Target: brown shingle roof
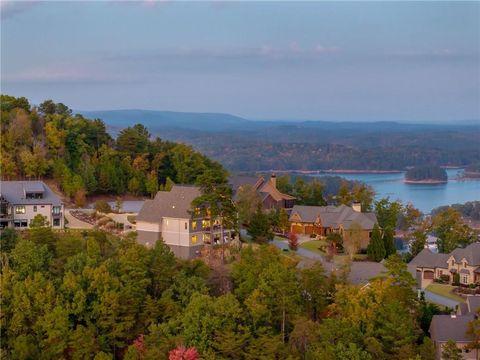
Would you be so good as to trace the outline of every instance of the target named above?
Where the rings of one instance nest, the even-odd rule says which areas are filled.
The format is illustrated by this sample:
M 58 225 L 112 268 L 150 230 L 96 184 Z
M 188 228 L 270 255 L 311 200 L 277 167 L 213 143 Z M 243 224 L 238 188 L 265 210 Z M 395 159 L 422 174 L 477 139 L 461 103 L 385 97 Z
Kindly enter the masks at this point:
M 449 340 L 453 340 L 457 342 L 465 342 L 470 341 L 466 334 L 466 330 L 469 322 L 474 319 L 474 314 L 468 314 L 466 315 L 461 315 L 452 317 L 451 315 L 435 315 L 433 316 L 429 331 L 431 335 L 432 340 L 441 342 L 445 342 Z
M 410 263 L 415 265 L 419 267 L 427 267 L 434 268 L 438 267 L 447 268 L 448 266 L 447 261 L 449 257 L 449 254 L 435 253 L 432 252 L 428 249 L 424 249 L 413 259 L 412 259 Z
M 455 258 L 456 262 L 461 262 L 462 259 L 465 258 L 470 266 L 475 266 L 480 265 L 480 244 L 478 241 L 477 243 L 473 243 L 464 248 L 457 248 L 450 254 Z
M 155 223 L 159 223 L 163 217 L 182 218 L 190 218 L 191 216 L 189 212 L 192 208 L 191 204 L 193 200 L 201 195 L 200 189 L 195 186 L 186 186 L 174 185 L 170 191 L 159 191 L 153 200 L 146 200 L 137 217 L 137 221 L 142 221 Z
M 372 229 L 377 220 L 374 213 L 364 213 L 358 212 L 347 206 L 343 205 L 337 207 L 335 206 L 311 206 L 295 205 L 292 210 L 290 218 L 291 220 L 293 216 L 298 215 L 302 222 L 314 223 L 319 217 L 323 227 L 337 228 L 341 225 L 347 230 L 353 223 L 357 223 L 364 229 Z

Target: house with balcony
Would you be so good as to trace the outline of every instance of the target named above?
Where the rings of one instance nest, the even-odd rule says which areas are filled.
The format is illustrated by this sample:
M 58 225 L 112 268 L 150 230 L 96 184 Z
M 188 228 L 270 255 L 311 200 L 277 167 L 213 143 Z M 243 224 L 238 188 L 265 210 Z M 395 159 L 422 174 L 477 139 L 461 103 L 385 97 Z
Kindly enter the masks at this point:
M 366 249 L 370 240 L 372 229 L 377 221 L 375 213 L 361 213 L 359 204 L 356 204 L 352 207 L 344 205 L 338 206 L 307 206 L 295 205 L 291 211 L 289 219 L 291 232 L 301 235 L 316 235 L 320 237 L 325 237 L 332 233 L 338 233 L 347 240 L 351 236 L 353 232 L 360 231 L 359 237 L 360 241 L 360 249 Z
M 415 267 L 417 280 L 420 288 L 425 288 L 435 280 L 441 280 L 450 284 L 455 283 L 454 278 L 457 277 L 460 284 L 465 285 L 480 283 L 480 243 L 476 242 L 471 244 L 464 248 L 457 248 L 448 254 L 434 253 L 429 249 L 424 249 L 408 264 L 412 267 Z
M 232 230 L 222 228 L 220 219 L 213 219 L 209 216 L 207 208 L 192 206 L 193 200 L 201 195 L 200 189 L 195 186 L 174 185 L 170 191 L 159 191 L 153 200 L 146 200 L 136 219 L 136 227 L 138 235 L 138 242 L 148 247 L 153 247 L 156 241 L 162 239 L 179 258 L 193 258 L 198 256 L 205 245 L 213 245 L 227 243 L 232 239 L 234 235 Z
M 64 228 L 64 206 L 60 197 L 55 194 L 43 181 L 0 181 L 0 228 L 6 228 L 25 229 L 29 227 L 31 222 L 35 216 L 39 214 L 45 217 L 47 224 L 53 228 L 60 229 Z

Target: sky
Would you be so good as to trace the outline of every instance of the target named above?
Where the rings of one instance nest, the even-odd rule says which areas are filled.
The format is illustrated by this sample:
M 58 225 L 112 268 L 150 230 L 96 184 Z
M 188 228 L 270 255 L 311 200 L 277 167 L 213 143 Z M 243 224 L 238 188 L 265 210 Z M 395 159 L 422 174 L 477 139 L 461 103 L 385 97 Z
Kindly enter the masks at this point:
M 111 1 L 15 2 L 1 0 L 1 93 L 28 97 L 34 105 L 49 98 L 79 110 L 135 109 L 230 113 L 251 119 L 269 119 L 355 121 L 451 122 L 480 119 L 480 2 L 379 2 L 252 2 L 199 2 Z

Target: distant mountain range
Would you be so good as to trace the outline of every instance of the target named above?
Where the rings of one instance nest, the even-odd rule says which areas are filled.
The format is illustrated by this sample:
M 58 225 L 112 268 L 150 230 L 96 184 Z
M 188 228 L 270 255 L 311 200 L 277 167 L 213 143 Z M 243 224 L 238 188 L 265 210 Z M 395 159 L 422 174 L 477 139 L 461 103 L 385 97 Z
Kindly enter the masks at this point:
M 346 122 L 273 120 L 269 121 L 250 120 L 229 114 L 215 113 L 197 113 L 130 109 L 130 110 L 76 111 L 89 118 L 99 118 L 105 121 L 109 129 L 114 135 L 123 128 L 138 123 L 144 124 L 154 136 L 159 136 L 163 139 L 188 143 L 231 169 L 237 170 L 300 169 L 306 170 L 329 169 L 358 169 L 381 170 L 404 169 L 409 166 L 430 165 L 466 165 L 480 161 L 480 122 L 471 121 L 454 124 L 422 124 L 391 122 Z

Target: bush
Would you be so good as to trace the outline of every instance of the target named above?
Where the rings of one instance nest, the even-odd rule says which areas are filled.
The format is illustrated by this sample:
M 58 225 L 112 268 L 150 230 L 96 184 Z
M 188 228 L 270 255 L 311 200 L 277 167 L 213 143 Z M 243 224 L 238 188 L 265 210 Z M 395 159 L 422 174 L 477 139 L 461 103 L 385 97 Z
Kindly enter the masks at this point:
M 288 236 L 288 243 L 289 247 L 292 251 L 296 251 L 298 249 L 299 243 L 298 241 L 298 237 L 295 233 L 291 232 Z
M 109 213 L 112 212 L 111 206 L 105 201 L 103 200 L 97 200 L 95 204 L 95 210 L 99 212 L 105 213 Z
M 105 225 L 111 221 L 111 219 L 109 217 L 105 216 L 106 217 L 102 217 L 98 222 L 98 225 L 101 226 Z

